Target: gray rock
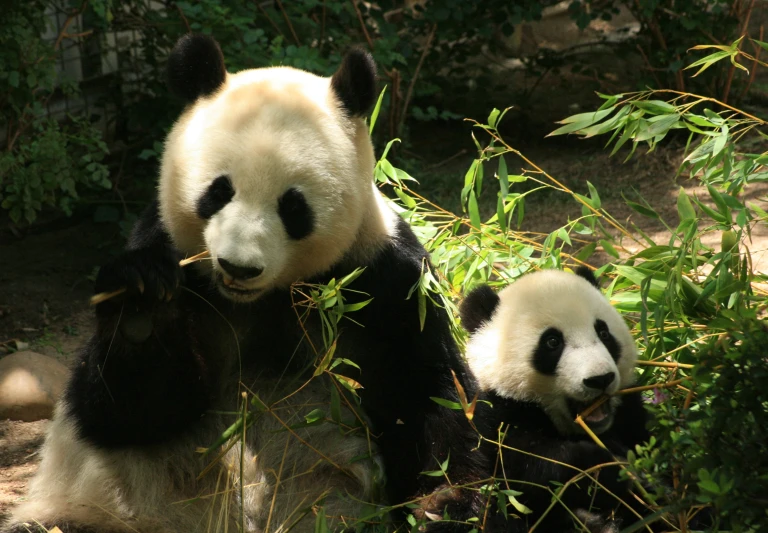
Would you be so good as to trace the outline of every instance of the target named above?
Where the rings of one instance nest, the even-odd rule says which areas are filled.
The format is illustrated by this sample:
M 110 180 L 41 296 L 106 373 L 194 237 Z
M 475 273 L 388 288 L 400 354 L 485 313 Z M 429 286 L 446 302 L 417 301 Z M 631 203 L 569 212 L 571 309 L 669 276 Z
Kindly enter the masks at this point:
M 53 358 L 30 351 L 22 351 L 0 358 L 0 419 L 31 421 L 49 418 L 53 415 L 54 406 L 64 390 L 69 374 L 68 368 Z

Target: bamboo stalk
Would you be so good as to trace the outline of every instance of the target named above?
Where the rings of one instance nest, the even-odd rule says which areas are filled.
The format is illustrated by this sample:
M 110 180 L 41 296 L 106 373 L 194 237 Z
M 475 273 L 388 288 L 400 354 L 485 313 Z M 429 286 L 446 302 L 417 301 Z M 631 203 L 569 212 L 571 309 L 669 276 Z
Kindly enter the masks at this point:
M 120 295 L 126 292 L 127 288 L 123 287 L 114 291 L 98 293 L 94 295 L 90 298 L 90 305 L 97 305 Z M 183 259 L 179 262 L 179 266 L 182 267 L 210 256 L 210 252 L 206 250 L 193 256 Z
M 658 389 L 664 389 L 671 388 L 680 384 L 687 379 L 679 379 L 677 380 L 668 382 L 660 384 L 642 386 L 619 390 L 614 394 L 620 395 L 643 391 L 647 390 Z
M 640 365 L 655 366 L 660 367 L 677 369 L 678 368 L 687 369 L 691 369 L 695 366 L 690 364 L 685 364 L 674 362 L 666 362 L 638 360 L 636 364 Z

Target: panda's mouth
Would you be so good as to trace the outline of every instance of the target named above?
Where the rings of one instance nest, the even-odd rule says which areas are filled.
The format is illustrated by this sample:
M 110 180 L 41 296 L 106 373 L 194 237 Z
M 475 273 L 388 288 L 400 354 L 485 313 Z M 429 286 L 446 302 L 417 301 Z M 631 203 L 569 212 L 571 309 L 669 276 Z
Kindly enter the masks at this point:
M 216 279 L 216 284 L 220 292 L 226 297 L 235 301 L 248 302 L 257 299 L 264 289 L 262 288 L 247 288 L 233 280 L 230 279 L 225 281 L 224 276 L 217 272 Z
M 599 430 L 605 429 L 610 426 L 613 420 L 614 407 L 609 398 L 604 398 L 606 399 L 582 418 L 591 428 Z M 586 401 L 581 401 L 570 398 L 568 398 L 567 402 L 571 415 L 574 419 L 598 401 L 599 397 Z

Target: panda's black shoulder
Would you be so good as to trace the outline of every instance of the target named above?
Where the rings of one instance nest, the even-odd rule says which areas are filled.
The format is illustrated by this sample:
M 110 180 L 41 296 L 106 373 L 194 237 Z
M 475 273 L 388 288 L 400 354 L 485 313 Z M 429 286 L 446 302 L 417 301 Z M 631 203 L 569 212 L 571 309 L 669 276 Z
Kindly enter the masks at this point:
M 391 295 L 398 294 L 404 288 L 410 289 L 418 280 L 424 268 L 430 268 L 428 253 L 422 245 L 406 221 L 398 216 L 395 228 L 365 267 L 365 273 L 360 279 L 361 285 L 371 284 L 368 288 L 380 294 L 382 288 L 388 287 Z
M 156 246 L 172 246 L 171 238 L 164 226 L 161 219 L 159 209 L 159 200 L 155 199 L 146 207 L 135 223 L 128 238 L 126 246 L 126 250 L 134 250 Z

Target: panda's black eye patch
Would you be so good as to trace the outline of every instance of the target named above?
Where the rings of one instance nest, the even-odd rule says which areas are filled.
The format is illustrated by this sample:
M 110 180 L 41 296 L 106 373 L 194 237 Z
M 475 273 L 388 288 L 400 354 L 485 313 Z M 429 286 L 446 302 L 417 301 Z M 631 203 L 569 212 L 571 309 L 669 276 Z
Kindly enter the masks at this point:
M 618 361 L 621 354 L 621 350 L 614 336 L 612 335 L 608 326 L 603 320 L 597 319 L 594 324 L 594 328 L 600 340 L 606 348 L 615 362 Z
M 536 370 L 542 374 L 551 375 L 555 374 L 557 366 L 565 346 L 565 341 L 562 332 L 555 328 L 549 328 L 540 335 L 538 344 L 533 356 L 533 365 Z
M 228 176 L 224 175 L 218 177 L 211 183 L 206 191 L 197 201 L 197 213 L 200 218 L 207 220 L 213 216 L 231 201 L 235 193 L 231 180 Z
M 314 227 L 314 215 L 303 193 L 295 188 L 290 188 L 280 198 L 278 202 L 278 213 L 282 221 L 288 235 L 293 239 L 298 240 L 304 238 L 310 234 Z

